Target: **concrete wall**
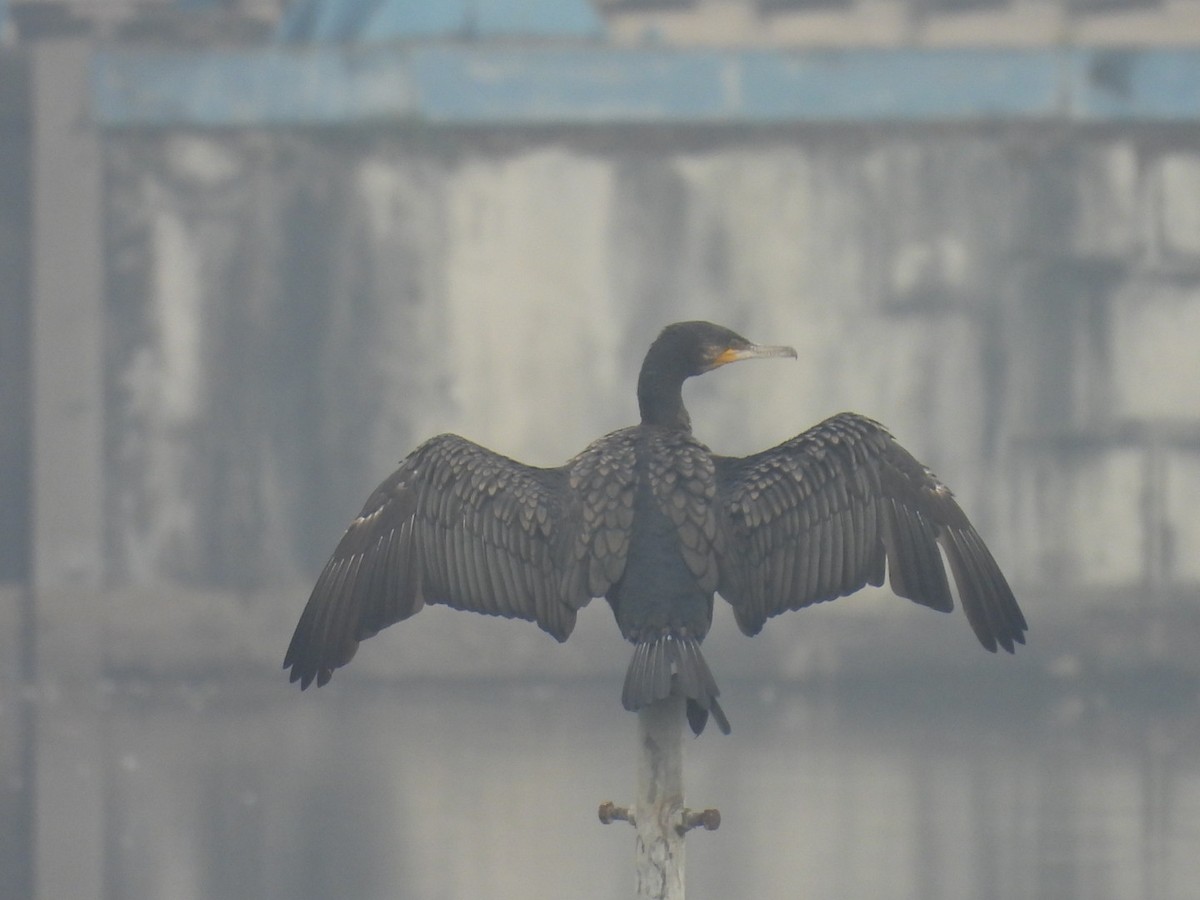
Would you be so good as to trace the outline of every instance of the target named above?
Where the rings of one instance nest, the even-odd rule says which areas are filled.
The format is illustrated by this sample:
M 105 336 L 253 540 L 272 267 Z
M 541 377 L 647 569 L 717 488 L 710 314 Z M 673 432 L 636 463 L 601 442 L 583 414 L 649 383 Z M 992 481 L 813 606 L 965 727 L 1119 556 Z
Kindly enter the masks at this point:
M 28 61 L 25 55 L 0 51 L 0 736 L 0 869 L 4 874 L 0 897 L 26 897 L 32 893 L 32 793 L 27 782 L 33 750 L 31 723 L 32 703 L 26 690 L 32 677 L 32 609 L 28 591 L 13 586 L 27 580 L 30 572 L 31 394 L 29 341 L 31 212 L 29 178 L 31 151 L 28 93 Z
M 303 128 L 185 127 L 181 109 L 239 114 L 224 91 L 196 89 L 196 107 L 175 108 L 184 81 L 147 74 L 198 72 L 209 56 L 107 53 L 45 44 L 39 54 L 35 237 L 33 321 L 35 508 L 28 523 L 42 622 L 62 622 L 59 645 L 80 652 L 102 635 L 101 659 L 114 670 L 192 671 L 231 663 L 273 667 L 314 575 L 367 492 L 423 437 L 455 430 L 502 452 L 545 465 L 563 461 L 592 438 L 636 419 L 633 386 L 641 354 L 664 322 L 711 317 L 758 339 L 795 343 L 801 361 L 738 367 L 688 385 L 697 433 L 721 453 L 750 453 L 843 408 L 874 415 L 951 484 L 997 554 L 1048 647 L 1122 663 L 1170 660 L 1187 668 L 1196 627 L 1198 488 L 1197 311 L 1200 140 L 1191 124 L 1138 119 L 1153 95 L 1183 114 L 1193 59 L 1186 54 L 1140 56 L 1130 62 L 1125 104 L 1099 125 L 1108 56 L 1068 55 L 1069 78 L 1090 124 L 1044 117 L 1045 78 L 1013 94 L 1026 118 L 933 120 L 911 92 L 879 93 L 869 125 L 845 121 L 858 107 L 842 93 L 821 101 L 840 124 L 777 119 L 769 125 L 595 123 L 606 94 L 589 93 L 587 119 L 553 126 L 539 117 L 551 70 L 605 72 L 600 48 L 580 70 L 559 49 L 507 73 L 523 86 L 506 101 L 529 119 L 523 128 L 471 119 L 471 91 L 496 55 L 462 46 L 438 58 L 468 80 L 442 94 L 414 93 L 417 114 L 460 113 L 453 126 L 404 118 Z M 865 652 L 843 617 L 877 608 L 864 598 L 774 623 L 743 673 L 766 677 L 921 657 L 874 631 L 895 653 Z M 540 634 L 489 644 L 483 620 L 429 616 L 436 640 L 486 644 L 468 673 L 544 671 Z M 959 620 L 936 624 L 882 594 L 877 613 L 929 646 L 952 634 L 963 654 L 977 654 Z M 248 109 L 273 110 L 283 64 L 303 68 L 305 54 L 265 55 Z M 711 75 L 786 59 L 700 56 L 638 59 Z M 419 651 L 401 659 L 366 653 L 355 665 L 387 673 L 440 671 L 444 657 Z M 968 55 L 935 55 L 929 71 L 914 55 L 886 57 L 885 74 L 967 72 Z M 438 72 L 413 57 L 374 52 L 369 72 Z M 581 639 L 568 670 L 607 671 L 607 655 Z M 817 88 L 837 73 L 836 59 L 820 56 L 793 86 Z M 843 59 L 855 78 L 882 88 L 869 53 Z M 359 77 L 348 56 L 321 52 L 318 70 Z M 954 102 L 998 96 L 976 77 Z M 246 53 L 211 57 L 231 72 L 255 65 Z M 1114 617 L 1098 629 L 1078 630 L 1081 609 Z M 743 91 L 746 116 L 774 97 Z M 99 609 L 71 591 L 107 590 Z M 631 110 L 631 83 L 620 82 L 616 96 Z M 1019 58 L 988 57 L 1010 75 Z M 585 616 L 612 630 L 603 609 Z M 98 113 L 106 128 L 79 127 Z
M 24 54 L 0 51 L 0 286 L 0 420 L 6 424 L 0 431 L 0 582 L 24 580 L 29 571 L 29 543 L 27 529 L 30 512 L 29 492 L 30 442 L 29 314 L 30 306 L 31 199 L 29 187 L 31 156 L 28 86 L 28 61 Z
M 1200 350 L 1191 323 L 1200 313 L 1200 140 L 1188 130 L 1133 133 L 1044 128 L 1012 130 L 795 127 L 750 134 L 689 129 L 513 135 L 434 133 L 110 135 L 105 144 L 109 245 L 108 468 L 109 577 L 122 584 L 168 579 L 253 584 L 311 573 L 364 493 L 424 435 L 453 429 L 509 453 L 548 464 L 563 460 L 592 437 L 635 418 L 632 389 L 640 356 L 660 324 L 679 318 L 712 317 L 761 339 L 796 343 L 800 364 L 722 373 L 692 388 L 696 432 L 719 451 L 746 452 L 847 407 L 878 417 L 955 487 L 1018 583 L 1136 588 L 1196 584 L 1200 570 L 1186 548 L 1200 536 L 1192 497 L 1200 490 Z

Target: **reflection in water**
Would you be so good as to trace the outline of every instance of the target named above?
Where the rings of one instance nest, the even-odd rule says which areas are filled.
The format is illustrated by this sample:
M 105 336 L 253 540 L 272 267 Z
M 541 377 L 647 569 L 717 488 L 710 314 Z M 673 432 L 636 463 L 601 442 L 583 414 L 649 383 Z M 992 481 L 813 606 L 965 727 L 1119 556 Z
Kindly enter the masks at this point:
M 146 689 L 123 683 L 107 719 L 106 826 L 108 896 L 124 898 L 553 898 L 626 898 L 631 892 L 632 829 L 598 824 L 595 808 L 602 799 L 628 800 L 633 776 L 635 718 L 619 708 L 617 683 L 539 685 L 480 683 L 376 685 L 345 678 L 304 696 L 275 681 Z M 1200 727 L 1194 687 L 1163 678 L 1085 696 L 1048 683 L 930 681 L 918 679 L 790 690 L 731 683 L 726 690 L 735 733 L 727 738 L 714 734 L 687 743 L 687 786 L 691 805 L 721 808 L 722 829 L 688 836 L 688 898 L 1164 898 L 1195 897 L 1200 875 Z

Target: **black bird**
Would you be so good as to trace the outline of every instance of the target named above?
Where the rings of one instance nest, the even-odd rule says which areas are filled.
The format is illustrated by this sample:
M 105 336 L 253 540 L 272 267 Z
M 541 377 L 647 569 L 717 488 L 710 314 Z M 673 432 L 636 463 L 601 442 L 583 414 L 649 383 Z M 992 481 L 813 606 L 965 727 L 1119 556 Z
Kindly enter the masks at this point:
M 894 593 L 939 611 L 952 611 L 953 602 L 939 548 L 946 554 L 968 622 L 985 649 L 1024 643 L 1025 619 L 993 557 L 944 484 L 897 443 L 881 425 L 858 414 L 840 413 L 776 447 L 744 458 L 719 457 L 693 437 L 681 390 L 684 380 L 737 360 L 797 355 L 791 347 L 755 345 L 728 329 L 702 321 L 665 327 L 645 356 L 637 387 L 641 424 L 608 433 L 561 467 L 537 468 L 514 461 L 456 435 L 439 435 L 422 444 L 374 491 L 322 570 L 283 661 L 292 682 L 323 684 L 353 657 L 360 642 L 431 603 L 534 622 L 562 642 L 572 632 L 578 610 L 598 595 L 608 598 L 622 635 L 636 646 L 624 681 L 623 706 L 635 711 L 677 692 L 686 697 L 689 724 L 699 735 L 711 713 L 724 733 L 730 730 L 700 646 L 710 627 L 716 591 L 732 604 L 741 631 L 754 636 L 771 616 L 882 584 L 887 570 Z

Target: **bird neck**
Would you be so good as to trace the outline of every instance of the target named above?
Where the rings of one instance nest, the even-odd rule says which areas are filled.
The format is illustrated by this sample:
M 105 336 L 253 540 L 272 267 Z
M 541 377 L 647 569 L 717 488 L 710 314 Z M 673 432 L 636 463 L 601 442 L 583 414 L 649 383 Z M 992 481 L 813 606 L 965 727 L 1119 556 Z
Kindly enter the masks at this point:
M 642 424 L 660 426 L 690 432 L 691 428 L 690 417 L 682 401 L 682 384 L 686 376 L 675 372 L 659 370 L 648 358 L 640 373 L 637 393 Z

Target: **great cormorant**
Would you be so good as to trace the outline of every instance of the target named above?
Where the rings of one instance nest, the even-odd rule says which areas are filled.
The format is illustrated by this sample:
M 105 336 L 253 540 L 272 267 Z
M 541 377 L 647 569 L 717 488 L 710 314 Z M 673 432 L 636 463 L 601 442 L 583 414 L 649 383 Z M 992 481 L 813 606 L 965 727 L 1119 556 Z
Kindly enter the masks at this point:
M 881 425 L 858 414 L 842 413 L 771 449 L 743 458 L 718 456 L 693 436 L 680 391 L 684 380 L 737 360 L 797 355 L 791 347 L 760 346 L 721 326 L 688 321 L 665 327 L 645 356 L 637 387 L 641 424 L 608 433 L 559 468 L 528 467 L 451 433 L 434 437 L 417 448 L 371 495 L 322 570 L 297 626 L 283 664 L 301 687 L 328 682 L 333 670 L 349 662 L 361 641 L 433 603 L 494 615 L 531 620 L 562 642 L 571 633 L 578 611 L 594 597 L 607 597 L 622 635 L 636 646 L 621 696 L 625 709 L 638 710 L 676 691 L 686 697 L 689 723 L 699 735 L 711 712 L 722 732 L 730 732 L 715 682 L 699 648 L 711 624 L 715 591 L 731 603 L 741 631 L 754 636 L 771 616 L 883 584 L 886 567 L 893 593 L 942 612 L 954 605 L 938 545 L 950 564 L 964 612 L 979 641 L 990 651 L 1024 642 L 1025 620 L 997 563 L 944 484 L 897 443 Z

